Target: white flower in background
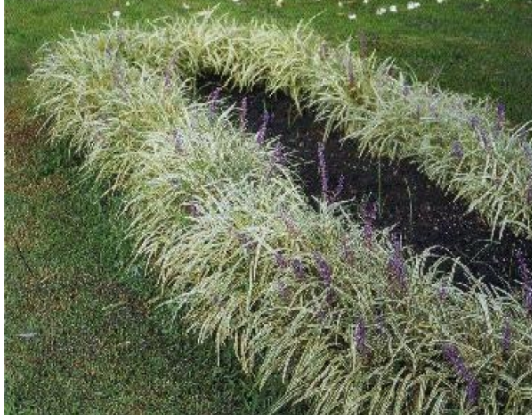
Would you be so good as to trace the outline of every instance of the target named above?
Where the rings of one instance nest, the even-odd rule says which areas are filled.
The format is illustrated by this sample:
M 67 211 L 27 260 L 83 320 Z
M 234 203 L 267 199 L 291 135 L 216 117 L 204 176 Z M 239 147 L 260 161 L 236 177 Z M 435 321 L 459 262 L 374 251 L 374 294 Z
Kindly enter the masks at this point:
M 364 5 L 365 4 L 368 4 L 368 0 L 363 0 Z
M 389 11 L 393 13 L 396 13 L 398 10 L 396 5 L 392 5 L 390 6 L 389 7 Z
M 276 6 L 278 7 L 282 7 L 283 5 L 283 0 L 276 0 Z
M 419 2 L 414 2 L 410 1 L 409 3 L 408 1 L 407 8 L 409 10 L 413 10 L 421 6 Z
M 241 0 L 232 0 L 233 2 L 237 3 Z
M 126 1 L 125 5 L 128 7 L 131 5 L 129 1 Z
M 114 12 L 113 10 L 112 16 L 116 19 L 120 18 L 121 13 L 119 12 L 121 11 L 116 10 Z
M 442 4 L 444 0 L 437 0 L 437 3 Z
M 343 2 L 341 1 L 338 2 L 338 7 L 343 7 Z
M 357 16 L 355 13 L 351 13 L 348 15 L 348 19 L 351 20 L 356 20 Z
M 380 16 L 381 15 L 385 14 L 387 11 L 387 9 L 383 7 L 382 7 L 378 9 L 377 8 L 376 14 Z
M 190 9 L 190 5 L 186 3 L 183 3 L 182 6 L 185 10 L 189 10 Z

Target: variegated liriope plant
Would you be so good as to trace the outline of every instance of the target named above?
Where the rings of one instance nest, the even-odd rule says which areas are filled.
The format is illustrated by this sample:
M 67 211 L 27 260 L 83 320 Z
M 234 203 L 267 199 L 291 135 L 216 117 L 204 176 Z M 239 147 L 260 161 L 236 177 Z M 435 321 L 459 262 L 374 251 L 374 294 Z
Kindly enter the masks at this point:
M 520 269 L 526 282 L 520 292 L 491 291 L 472 277 L 470 290 L 461 290 L 452 284 L 453 275 L 438 270 L 443 257 L 430 267 L 425 266 L 429 252 L 416 256 L 385 230 L 369 229 L 345 214 L 341 205 L 324 194 L 317 211 L 308 205 L 275 141 L 263 142 L 233 123 L 233 109 L 222 111 L 215 94 L 206 105 L 191 101 L 196 72 L 227 61 L 226 75 L 234 64 L 237 85 L 261 81 L 270 89 L 290 87 L 295 97 L 304 90 L 301 76 L 288 77 L 291 69 L 313 79 L 318 63 L 305 66 L 311 59 L 339 69 L 341 65 L 312 54 L 319 41 L 313 36 L 254 25 L 242 29 L 217 22 L 181 22 L 149 30 L 116 28 L 97 34 L 79 34 L 47 47 L 31 78 L 41 112 L 49 116 L 52 141 L 66 141 L 85 156 L 84 168 L 122 196 L 137 254 L 146 258 L 160 278 L 161 303 L 182 314 L 201 341 L 213 335 L 218 346 L 230 340 L 245 371 L 257 373 L 261 382 L 278 373 L 287 384 L 286 395 L 273 409 L 291 402 L 308 401 L 315 414 L 524 414 L 532 405 L 532 284 L 526 258 Z M 376 108 L 378 84 L 393 86 L 396 82 L 372 62 L 353 57 L 355 76 L 354 94 L 367 89 L 358 106 L 347 106 L 349 114 L 334 112 L 330 115 L 372 133 L 366 118 Z M 252 67 L 254 60 L 265 62 L 274 44 L 284 45 L 287 52 L 298 48 L 301 60 L 282 66 L 281 51 L 272 52 L 270 67 Z M 247 46 L 246 36 L 259 43 L 252 59 Z M 314 96 L 325 93 L 326 79 Z M 272 83 L 276 69 L 283 77 Z M 320 106 L 323 117 L 329 103 Z M 392 146 L 398 153 L 407 147 Z M 236 59 L 220 59 L 223 53 Z M 232 31 L 235 38 L 223 38 Z
M 517 234 L 532 238 L 532 148 L 527 125 L 513 127 L 507 123 L 504 104 L 495 105 L 488 100 L 479 101 L 467 95 L 448 92 L 404 74 L 389 60 L 379 62 L 374 56 L 362 57 L 351 52 L 348 43 L 334 48 L 304 25 L 288 30 L 275 25 L 255 22 L 238 25 L 225 18 L 179 20 L 150 30 L 150 35 L 138 36 L 124 29 L 123 55 L 128 59 L 142 62 L 162 72 L 172 67 L 192 78 L 203 72 L 215 73 L 224 77 L 228 84 L 240 88 L 249 88 L 261 83 L 269 92 L 284 91 L 300 106 L 309 106 L 326 122 L 327 130 L 340 129 L 347 139 L 356 139 L 361 151 L 373 156 L 404 159 L 415 162 L 426 175 L 443 189 L 468 203 L 471 210 L 475 210 L 492 226 L 493 234 L 499 236 L 508 228 Z

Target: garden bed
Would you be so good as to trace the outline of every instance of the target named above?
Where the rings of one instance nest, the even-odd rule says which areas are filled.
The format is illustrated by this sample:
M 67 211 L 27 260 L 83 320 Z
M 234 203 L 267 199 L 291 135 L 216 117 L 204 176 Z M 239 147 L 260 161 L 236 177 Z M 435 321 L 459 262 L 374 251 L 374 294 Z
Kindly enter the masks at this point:
M 308 192 L 303 192 L 290 162 L 286 162 L 276 140 L 264 140 L 267 129 L 251 125 L 251 133 L 237 124 L 238 113 L 221 109 L 214 93 L 208 103 L 197 103 L 192 86 L 198 74 L 211 67 L 220 75 L 232 70 L 241 75 L 239 87 L 261 85 L 252 67 L 259 59 L 269 92 L 288 90 L 295 103 L 307 76 L 316 82 L 321 80 L 313 71 L 324 66 L 318 54 L 319 38 L 273 27 L 233 26 L 224 21 L 178 21 L 173 25 L 147 30 L 113 28 L 101 34 L 75 36 L 50 48 L 32 76 L 42 111 L 50 116 L 52 139 L 66 142 L 85 157 L 84 168 L 122 195 L 136 252 L 158 272 L 162 304 L 179 314 L 201 341 L 214 336 L 217 346 L 230 341 L 244 370 L 257 372 L 262 383 L 278 373 L 287 384 L 286 396 L 277 404 L 307 401 L 316 413 L 445 413 L 502 413 L 519 415 L 530 406 L 532 287 L 526 258 L 521 254 L 519 270 L 527 283 L 514 293 L 491 289 L 471 275 L 469 291 L 453 286 L 455 267 L 440 269 L 442 257 L 428 267 L 429 254 L 413 252 L 388 230 L 373 226 L 371 208 L 362 221 L 347 212 L 334 191 L 341 164 L 320 152 L 320 196 L 309 205 L 309 196 L 317 191 L 314 165 L 302 177 Z M 317 105 L 319 116 L 331 115 L 327 127 L 334 131 L 338 120 L 346 120 L 348 136 L 376 156 L 418 160 L 424 155 L 431 159 L 419 167 L 442 187 L 457 190 L 496 229 L 513 228 L 528 238 L 529 213 L 523 205 L 527 170 L 522 136 L 499 127 L 496 137 L 507 136 L 514 141 L 492 141 L 483 128 L 493 121 L 492 107 L 472 106 L 482 114 L 463 135 L 463 155 L 458 159 L 448 153 L 451 135 L 445 128 L 470 122 L 445 112 L 458 103 L 466 110 L 468 99 L 444 93 L 432 93 L 425 85 L 415 85 L 405 93 L 404 79 L 390 77 L 390 66 L 348 55 L 364 85 L 348 90 L 349 105 L 334 100 L 333 83 L 308 92 L 324 105 Z M 403 169 L 419 189 L 423 180 L 405 167 L 388 166 L 381 160 L 381 180 L 376 181 L 385 224 L 392 203 L 406 204 L 404 193 L 393 200 L 385 188 L 386 172 L 400 182 Z M 316 143 L 309 142 L 320 129 L 309 115 L 289 131 L 312 132 L 307 139 L 286 136 L 285 147 L 292 145 L 305 160 L 315 160 Z M 386 112 L 405 104 L 414 111 L 395 135 L 386 130 L 396 125 L 374 125 L 375 119 L 387 124 Z M 286 131 L 290 100 L 279 99 L 272 129 Z M 330 64 L 338 76 L 340 95 L 352 84 L 342 71 L 341 56 Z M 359 164 L 353 149 L 339 149 L 337 137 L 329 137 L 329 155 L 350 155 Z M 377 102 L 373 92 L 391 87 L 390 101 Z M 509 181 L 494 189 L 490 180 L 500 178 L 501 165 L 512 167 L 502 173 Z M 286 78 L 273 80 L 265 68 L 281 70 Z M 296 47 L 273 43 L 271 38 L 295 41 Z M 414 220 L 414 198 L 408 196 L 408 212 Z M 437 114 L 430 103 L 436 98 L 444 101 Z M 479 167 L 492 173 L 487 181 L 477 175 Z M 283 59 L 297 54 L 299 69 Z M 475 195 L 485 195 L 482 207 L 475 205 Z M 417 111 L 412 97 L 427 105 Z M 439 142 L 438 133 L 447 131 L 446 141 Z M 357 198 L 367 189 L 358 185 Z M 513 154 L 519 163 L 508 165 Z M 271 66 L 272 56 L 277 56 L 277 66 Z M 353 192 L 348 179 L 345 193 Z M 263 98 L 259 92 L 254 99 L 259 104 Z

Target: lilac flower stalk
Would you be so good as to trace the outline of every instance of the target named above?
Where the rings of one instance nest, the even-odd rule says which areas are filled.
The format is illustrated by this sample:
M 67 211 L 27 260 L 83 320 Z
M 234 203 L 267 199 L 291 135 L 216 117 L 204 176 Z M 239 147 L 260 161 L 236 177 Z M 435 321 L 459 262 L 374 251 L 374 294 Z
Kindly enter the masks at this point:
M 330 266 L 327 262 L 319 252 L 315 252 L 314 257 L 319 274 L 326 287 L 330 287 L 332 280 L 332 270 Z
M 264 144 L 265 139 L 268 125 L 271 119 L 271 117 L 267 110 L 265 110 L 263 114 L 262 121 L 262 123 L 256 135 L 256 140 L 257 144 L 261 145 Z
M 464 153 L 462 144 L 459 141 L 455 140 L 454 140 L 451 145 L 451 155 L 459 160 L 460 160 L 464 157 Z
M 208 99 L 209 105 L 209 109 L 211 116 L 215 114 L 216 109 L 219 102 L 222 89 L 221 87 L 217 87 L 209 94 Z
M 283 221 L 285 224 L 287 229 L 291 236 L 295 236 L 299 233 L 296 225 L 292 217 L 289 216 L 287 212 L 283 209 L 280 213 L 280 217 Z
M 364 206 L 362 211 L 363 229 L 363 235 L 365 243 L 368 248 L 371 248 L 373 240 L 374 230 L 374 224 L 376 220 L 377 216 L 377 206 L 375 202 L 368 202 Z
M 484 128 L 480 125 L 480 120 L 477 116 L 473 116 L 470 121 L 471 127 L 476 134 L 484 149 L 488 150 L 491 148 L 488 140 L 487 133 Z
M 288 262 L 281 250 L 277 250 L 274 255 L 277 266 L 279 269 L 283 270 L 287 268 L 288 268 Z
M 438 290 L 438 297 L 441 302 L 444 302 L 448 297 L 448 288 L 444 285 L 443 280 Z
M 193 217 L 199 217 L 200 215 L 200 209 L 199 205 L 195 202 L 189 202 L 183 204 L 184 209 L 187 214 Z
M 402 245 L 399 237 L 396 235 L 392 237 L 392 241 L 393 251 L 389 259 L 388 264 L 388 270 L 392 277 L 399 286 L 401 290 L 405 290 L 407 282 L 406 281 L 407 274 L 406 265 L 403 257 L 402 250 Z
M 528 142 L 524 141 L 522 143 L 523 154 L 524 152 L 525 157 L 528 161 L 530 165 L 531 170 L 532 168 L 532 147 Z
M 177 128 L 174 132 L 174 144 L 175 152 L 178 153 L 182 152 L 184 147 L 184 141 L 182 132 L 178 129 Z
M 527 204 L 532 206 L 532 177 L 528 182 L 527 186 L 525 190 L 525 200 Z
M 241 102 L 241 104 L 239 110 L 239 116 L 240 128 L 243 132 L 247 127 L 247 119 L 248 105 L 248 101 L 247 97 L 244 97 Z
M 333 193 L 328 199 L 328 203 L 333 203 L 337 201 L 343 191 L 345 184 L 345 175 L 341 174 L 336 187 Z
M 469 405 L 473 406 L 478 402 L 480 390 L 480 384 L 466 364 L 457 347 L 453 344 L 446 343 L 442 346 L 444 359 L 451 365 L 456 373 L 462 380 L 466 382 L 466 398 Z
M 321 184 L 322 196 L 325 201 L 328 197 L 328 175 L 326 162 L 325 157 L 325 147 L 323 143 L 318 143 L 318 157 L 319 169 Z
M 349 245 L 349 241 L 347 237 L 342 238 L 342 259 L 349 265 L 353 265 L 354 263 L 354 253 L 350 246 Z
M 273 164 L 281 165 L 285 165 L 287 161 L 285 155 L 283 151 L 283 148 L 280 142 L 277 142 L 274 148 L 274 150 L 272 154 L 272 160 Z
M 385 325 L 386 325 L 384 316 L 384 312 L 381 310 L 377 312 L 376 319 L 377 329 L 379 333 L 379 334 L 384 335 L 385 333 Z
M 526 310 L 532 315 L 532 276 L 524 256 L 520 249 L 516 251 L 516 255 L 518 267 L 519 274 L 523 281 L 523 305 Z
M 257 242 L 255 241 L 248 235 L 244 232 L 237 232 L 236 236 L 239 242 L 245 250 L 249 253 L 250 253 L 255 250 L 256 246 L 257 246 Z
M 354 339 L 357 351 L 362 354 L 367 354 L 368 349 L 366 344 L 367 340 L 367 329 L 364 321 L 361 317 L 357 322 L 355 326 L 354 335 Z
M 504 355 L 509 356 L 511 345 L 512 332 L 509 318 L 507 317 L 506 317 L 503 324 L 502 331 L 501 347 Z
M 301 260 L 297 258 L 294 258 L 291 262 L 292 269 L 295 276 L 300 280 L 301 280 L 305 279 L 306 273 L 305 267 L 304 266 Z
M 279 296 L 283 301 L 287 302 L 289 298 L 288 291 L 288 290 L 285 283 L 283 281 L 279 280 L 278 283 L 278 290 Z

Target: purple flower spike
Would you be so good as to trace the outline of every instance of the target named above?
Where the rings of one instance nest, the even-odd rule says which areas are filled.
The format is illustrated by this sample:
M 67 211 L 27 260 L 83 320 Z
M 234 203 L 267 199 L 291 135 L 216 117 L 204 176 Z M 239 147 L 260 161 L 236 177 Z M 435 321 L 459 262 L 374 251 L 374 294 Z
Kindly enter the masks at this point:
M 314 257 L 319 274 L 324 283 L 326 287 L 330 287 L 332 280 L 332 270 L 330 266 L 327 262 L 319 252 L 315 252 Z
M 377 329 L 379 333 L 379 334 L 384 335 L 385 333 L 385 325 L 386 325 L 384 316 L 384 312 L 382 310 L 378 312 L 376 318 Z
M 301 280 L 305 279 L 306 273 L 305 267 L 304 266 L 301 260 L 297 258 L 296 258 L 291 261 L 291 265 L 295 276 L 300 280 Z
M 525 200 L 527 204 L 532 206 L 532 179 L 530 179 L 525 190 Z
M 342 257 L 345 262 L 349 265 L 353 265 L 354 263 L 354 253 L 353 251 L 349 245 L 349 241 L 347 237 L 344 237 L 342 241 Z
M 247 97 L 244 97 L 241 102 L 241 104 L 239 110 L 239 116 L 240 128 L 243 132 L 247 127 L 247 122 L 248 102 Z
M 459 141 L 456 140 L 452 142 L 451 149 L 451 155 L 459 160 L 461 160 L 464 156 L 463 146 L 462 145 Z
M 443 282 L 442 282 L 438 291 L 438 296 L 440 301 L 443 302 L 448 298 L 448 289 L 444 284 Z
M 330 203 L 333 203 L 339 199 L 339 197 L 343 191 L 345 183 L 345 176 L 342 174 L 339 179 L 336 187 L 332 195 L 329 200 Z
M 279 280 L 278 283 L 278 290 L 279 296 L 284 302 L 288 301 L 288 296 L 289 298 L 288 291 L 288 290 L 285 283 L 283 281 Z
M 367 338 L 367 329 L 365 323 L 363 319 L 359 319 L 355 326 L 354 334 L 354 338 L 357 351 L 362 354 L 367 354 L 367 344 L 366 346 Z
M 471 406 L 475 406 L 478 402 L 480 391 L 480 387 L 479 383 L 477 379 L 473 377 L 471 377 L 471 378 L 467 380 L 466 393 L 466 399 L 469 405 Z
M 222 89 L 221 87 L 217 87 L 210 93 L 208 98 L 209 106 L 209 110 L 211 115 L 214 115 L 218 104 L 219 102 Z
M 516 255 L 518 267 L 519 274 L 523 281 L 523 305 L 526 310 L 532 315 L 532 276 L 524 256 L 520 249 L 516 251 Z
M 516 250 L 516 256 L 519 273 L 525 284 L 528 283 L 528 284 L 532 283 L 531 279 L 532 275 L 525 258 L 523 253 L 521 249 Z
M 470 121 L 470 125 L 473 130 L 475 131 L 479 128 L 480 124 L 480 120 L 478 116 L 474 115 L 476 116 L 471 117 Z
M 252 253 L 255 249 L 257 245 L 257 242 L 255 241 L 248 235 L 244 232 L 238 232 L 236 236 L 239 242 L 242 246 L 248 253 Z
M 363 234 L 365 243 L 368 248 L 371 248 L 373 239 L 374 230 L 374 226 L 377 216 L 377 207 L 376 203 L 368 201 L 364 206 L 362 211 L 363 227 Z
M 186 213 L 193 217 L 199 217 L 201 213 L 200 214 L 200 209 L 198 204 L 195 202 L 190 202 L 188 203 L 184 203 L 183 206 Z
M 274 255 L 275 257 L 276 263 L 278 267 L 279 268 L 283 270 L 287 268 L 288 266 L 288 262 L 285 257 L 281 250 L 277 250 Z
M 264 143 L 266 136 L 267 128 L 269 123 L 271 119 L 271 117 L 267 110 L 265 110 L 263 114 L 262 123 L 256 135 L 256 140 L 257 144 L 261 145 Z
M 466 382 L 466 398 L 469 405 L 473 406 L 478 402 L 480 391 L 480 386 L 478 381 L 467 366 L 458 349 L 454 344 L 445 343 L 442 348 L 444 358 L 453 368 L 458 377 Z
M 511 347 L 511 340 L 512 334 L 511 330 L 510 321 L 508 317 L 504 320 L 502 331 L 502 336 L 501 345 L 503 352 L 504 355 L 507 356 L 509 355 Z
M 272 162 L 275 164 L 282 165 L 286 165 L 287 160 L 285 155 L 283 151 L 283 148 L 280 142 L 277 142 L 274 148 L 274 150 L 272 156 Z
M 323 143 L 318 143 L 318 157 L 319 169 L 321 184 L 322 196 L 324 200 L 328 200 L 328 178 L 327 167 L 325 157 L 325 147 Z
M 174 133 L 174 146 L 176 153 L 182 152 L 183 151 L 184 143 L 183 136 L 182 132 L 178 129 L 176 129 Z
M 525 157 L 528 161 L 530 165 L 531 170 L 532 168 L 532 147 L 528 142 L 524 141 L 522 143 L 523 154 L 524 152 Z
M 503 129 L 506 121 L 506 109 L 504 103 L 500 102 L 499 102 L 497 106 L 497 127 L 500 131 L 501 130 Z
M 392 238 L 393 251 L 389 259 L 388 264 L 388 268 L 389 272 L 395 281 L 399 286 L 401 290 L 406 290 L 406 280 L 407 272 L 405 262 L 402 253 L 402 245 L 399 236 L 395 234 Z

